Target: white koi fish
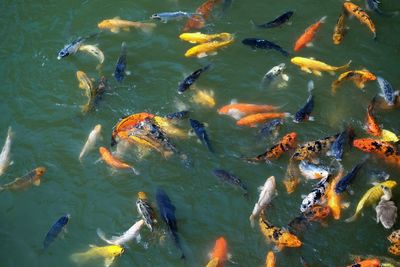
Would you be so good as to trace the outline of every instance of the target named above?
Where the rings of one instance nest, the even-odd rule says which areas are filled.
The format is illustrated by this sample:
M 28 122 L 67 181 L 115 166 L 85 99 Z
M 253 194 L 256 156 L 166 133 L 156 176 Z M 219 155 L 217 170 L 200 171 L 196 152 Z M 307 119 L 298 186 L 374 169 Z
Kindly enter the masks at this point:
M 10 152 L 12 141 L 12 139 L 14 134 L 12 131 L 11 127 L 9 127 L 8 130 L 7 137 L 4 145 L 0 154 L 0 176 L 3 175 L 6 170 L 12 163 L 12 162 L 10 159 Z
M 249 218 L 251 224 L 253 228 L 254 226 L 254 221 L 255 219 L 259 214 L 272 200 L 272 199 L 276 193 L 276 187 L 275 178 L 274 176 L 270 176 L 266 181 L 263 186 L 259 187 L 260 194 L 259 197 L 258 201 L 255 205 L 253 209 L 252 213 Z
M 82 161 L 82 158 L 93 148 L 100 136 L 101 129 L 101 125 L 99 124 L 94 127 L 94 128 L 90 133 L 88 138 L 84 146 L 81 151 L 79 156 L 79 160 Z
M 106 239 L 104 232 L 101 231 L 101 229 L 97 228 L 97 233 L 100 238 L 109 244 L 118 245 L 123 245 L 135 238 L 140 241 L 140 234 L 139 232 L 141 228 L 144 224 L 144 220 L 142 219 L 138 221 L 133 225 L 125 232 L 120 236 L 114 236 L 110 239 Z

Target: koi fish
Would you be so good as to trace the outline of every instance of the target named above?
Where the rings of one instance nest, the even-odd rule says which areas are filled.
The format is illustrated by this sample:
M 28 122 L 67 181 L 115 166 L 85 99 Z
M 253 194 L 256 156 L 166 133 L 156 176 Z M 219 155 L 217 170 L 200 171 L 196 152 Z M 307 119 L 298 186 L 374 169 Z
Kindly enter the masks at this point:
M 216 241 L 213 249 L 211 255 L 211 259 L 209 262 L 206 266 L 207 267 L 223 267 L 228 258 L 228 249 L 227 242 L 224 237 L 219 237 Z
M 136 203 L 137 210 L 138 212 L 141 216 L 143 220 L 146 225 L 150 230 L 151 231 L 153 231 L 153 227 L 155 222 L 156 222 L 155 217 L 155 212 L 148 200 L 147 195 L 143 192 L 138 192 L 138 197 Z
M 100 101 L 102 98 L 104 94 L 107 89 L 108 85 L 107 84 L 107 78 L 104 76 L 102 76 L 99 81 L 95 90 L 96 92 L 96 94 L 94 100 L 94 106 L 97 106 Z
M 166 193 L 162 189 L 158 188 L 156 194 L 156 199 L 160 214 L 161 217 L 167 225 L 170 233 L 176 245 L 180 250 L 182 254 L 180 259 L 184 259 L 185 257 L 180 241 L 179 237 L 177 232 L 178 230 L 175 214 L 175 207 L 171 202 L 171 201 Z
M 306 102 L 303 107 L 302 107 L 296 112 L 294 117 L 293 122 L 298 123 L 299 123 L 304 120 L 314 120 L 314 118 L 310 116 L 311 113 L 314 107 L 314 100 L 313 96 L 311 92 L 314 88 L 314 83 L 313 81 L 309 81 L 308 86 L 308 91 L 310 95 L 309 96 Z
M 260 214 L 259 219 L 259 223 L 260 229 L 262 233 L 269 242 L 273 242 L 279 250 L 281 250 L 285 247 L 300 247 L 302 244 L 298 237 L 288 231 L 278 227 L 274 226 L 265 219 Z
M 290 113 L 257 113 L 255 114 L 247 115 L 236 122 L 236 125 L 241 126 L 256 127 L 257 124 L 265 122 L 267 120 L 279 118 L 285 118 L 290 116 Z
M 299 37 L 295 43 L 294 47 L 294 51 L 296 52 L 300 50 L 302 48 L 311 43 L 311 42 L 314 38 L 316 33 L 322 24 L 323 22 L 324 24 L 327 17 L 328 16 L 324 16 L 318 21 L 307 28 L 303 34 Z
M 376 97 L 374 97 L 371 101 L 369 105 L 368 106 L 367 111 L 366 126 L 367 132 L 374 136 L 381 136 L 381 133 L 382 131 L 379 125 L 376 121 L 372 113 L 376 101 Z
M 204 71 L 208 70 L 211 65 L 211 64 L 208 65 L 202 68 L 198 69 L 188 76 L 181 82 L 179 83 L 178 88 L 178 93 L 181 94 L 188 89 L 189 89 L 190 86 L 194 84 L 194 83 L 200 76 Z
M 207 0 L 207 1 L 197 8 L 195 12 L 196 15 L 194 15 L 190 18 L 188 20 L 183 29 L 183 32 L 187 32 L 193 29 L 200 29 L 204 27 L 205 25 L 205 21 L 209 16 L 215 5 L 222 2 L 222 0 Z
M 283 14 L 279 16 L 273 20 L 263 24 L 257 25 L 256 26 L 260 28 L 268 28 L 266 29 L 278 27 L 287 22 L 288 22 L 294 13 L 293 11 L 288 11 Z
M 174 125 L 171 121 L 172 120 L 163 117 L 157 116 L 156 117 L 155 115 L 154 120 L 156 124 L 160 128 L 165 132 L 167 136 L 174 136 L 178 137 L 183 138 L 187 137 L 187 133 L 175 126 Z
M 125 70 L 127 62 L 127 52 L 126 43 L 124 42 L 122 42 L 121 46 L 121 50 L 120 55 L 117 61 L 114 73 L 114 76 L 117 81 L 121 83 L 124 78 L 125 74 Z
M 115 257 L 119 256 L 124 252 L 124 248 L 118 245 L 111 245 L 107 246 L 100 247 L 94 246 L 92 246 L 88 251 L 80 253 L 76 253 L 71 255 L 71 260 L 77 264 L 81 264 L 86 262 L 92 259 L 104 258 L 104 265 L 105 267 L 109 267 L 113 262 L 115 258 Z
M 380 221 L 384 228 L 388 229 L 392 228 L 396 221 L 397 217 L 397 208 L 394 202 L 389 200 L 392 198 L 392 192 L 390 188 L 382 186 L 382 189 L 384 193 L 381 198 L 380 202 L 378 204 L 375 208 L 376 214 L 377 214 L 376 218 L 376 222 L 379 224 Z
M 350 184 L 355 178 L 363 166 L 366 160 L 365 158 L 363 161 L 359 163 L 349 172 L 338 181 L 335 187 L 335 193 L 340 194 L 347 190 L 347 189 Z
M 128 164 L 113 156 L 111 152 L 106 148 L 101 146 L 99 149 L 99 152 L 103 161 L 112 168 L 115 169 L 129 169 L 133 171 L 136 175 L 139 175 L 139 173 L 135 168 Z
M 377 79 L 378 84 L 381 90 L 382 94 L 381 94 L 384 98 L 386 103 L 390 106 L 394 106 L 396 103 L 397 96 L 399 95 L 399 91 L 395 91 L 389 82 L 381 77 L 378 76 Z
M 356 210 L 353 216 L 345 220 L 347 222 L 351 222 L 355 221 L 363 208 L 368 205 L 371 205 L 377 202 L 385 192 L 382 190 L 382 186 L 386 187 L 391 189 L 397 185 L 397 181 L 389 180 L 384 182 L 376 184 L 365 193 L 359 202 L 356 208 Z
M 266 181 L 263 186 L 259 187 L 258 189 L 260 193 L 259 194 L 259 198 L 253 209 L 253 210 L 249 218 L 252 227 L 254 227 L 254 223 L 255 219 L 266 206 L 270 204 L 273 198 L 277 193 L 276 187 L 275 178 L 274 176 L 270 176 Z
M 343 167 L 340 163 L 339 165 L 339 169 L 336 176 L 333 178 L 331 183 L 328 188 L 326 196 L 327 196 L 328 202 L 327 200 L 327 205 L 330 209 L 333 217 L 335 220 L 339 220 L 341 216 L 341 209 L 349 206 L 346 204 L 341 204 L 341 196 L 338 194 L 336 194 L 335 190 L 334 190 L 339 180 L 340 180 L 343 175 Z
M 184 110 L 180 111 L 172 113 L 165 115 L 166 118 L 170 120 L 177 119 L 179 119 L 180 120 L 188 117 L 189 111 L 187 110 Z
M 101 128 L 102 128 L 100 124 L 97 124 L 94 128 L 90 133 L 84 146 L 81 151 L 79 157 L 80 162 L 84 156 L 93 148 L 97 141 L 100 137 Z
M 292 63 L 299 66 L 301 70 L 308 73 L 312 73 L 318 76 L 320 76 L 323 74 L 320 72 L 325 71 L 329 72 L 333 75 L 335 71 L 341 71 L 349 67 L 351 63 L 351 60 L 346 64 L 342 66 L 337 67 L 329 65 L 323 62 L 310 58 L 299 57 L 295 57 L 291 59 Z
M 76 74 L 77 79 L 79 82 L 79 88 L 80 88 L 87 91 L 86 92 L 90 91 L 93 88 L 93 84 L 91 80 L 86 74 L 85 72 L 81 71 L 77 71 Z
M 353 81 L 356 86 L 361 89 L 365 88 L 365 84 L 367 81 L 371 81 L 376 80 L 376 76 L 372 73 L 366 70 L 351 70 L 353 71 L 348 71 L 341 74 L 340 75 L 337 80 L 335 80 L 332 84 L 332 90 L 333 94 L 335 94 L 339 85 L 341 85 L 345 80 L 349 80 Z
M 349 127 L 348 129 L 340 133 L 336 139 L 332 144 L 330 149 L 327 153 L 328 156 L 333 156 L 337 161 L 341 161 L 343 155 L 344 149 L 345 144 L 347 140 L 348 139 L 350 143 L 351 144 L 355 136 L 353 127 Z
M 9 127 L 8 130 L 6 139 L 3 147 L 0 154 L 0 176 L 4 174 L 6 170 L 12 163 L 11 159 L 10 158 L 10 152 L 13 138 L 14 134 L 11 127 Z
M 326 206 L 314 205 L 310 208 L 311 209 L 306 210 L 303 214 L 305 218 L 309 221 L 321 222 L 324 219 L 330 214 L 330 208 Z
M 400 229 L 394 231 L 386 238 L 388 239 L 390 243 L 400 243 Z
M 382 3 L 378 0 L 367 0 L 365 1 L 366 5 L 366 9 L 369 11 L 374 11 L 378 14 L 382 16 L 390 17 L 398 14 L 400 12 L 396 11 L 387 13 L 388 12 L 383 12 L 379 7 L 379 3 Z
M 306 161 L 302 160 L 299 165 L 299 169 L 301 173 L 305 178 L 310 180 L 317 179 L 324 179 L 329 176 L 330 172 L 328 168 L 321 166 L 316 165 L 311 163 L 307 163 Z
M 202 143 L 207 147 L 209 151 L 213 153 L 213 150 L 210 143 L 204 124 L 199 122 L 199 121 L 193 119 L 189 119 L 190 123 L 191 126 L 197 136 Z
M 41 178 L 47 169 L 44 167 L 38 167 L 24 175 L 24 176 L 16 178 L 15 180 L 11 182 L 4 185 L 0 186 L 0 191 L 7 190 L 17 190 L 27 188 L 33 185 L 38 186 L 39 186 L 41 182 Z
M 104 61 L 104 55 L 102 51 L 96 46 L 98 45 L 82 45 L 79 47 L 79 51 L 81 51 L 86 52 L 90 54 L 98 59 L 100 64 L 102 64 Z
M 266 267 L 275 267 L 276 260 L 275 253 L 274 255 L 273 251 L 269 251 L 267 254 L 265 264 Z
M 275 137 L 278 135 L 278 128 L 283 124 L 283 120 L 281 119 L 275 119 L 268 122 L 263 125 L 259 132 L 260 136 L 267 136 L 271 134 Z
M 319 140 L 307 142 L 299 146 L 295 151 L 291 158 L 295 160 L 298 160 L 311 159 L 321 152 L 326 151 L 330 148 L 332 144 L 336 139 L 339 134 L 335 134 L 337 135 L 326 137 L 324 138 Z
M 400 140 L 396 134 L 388 130 L 384 129 L 382 129 L 381 136 L 381 140 L 387 142 L 391 142 L 396 143 L 400 141 Z
M 233 103 L 224 106 L 218 109 L 218 114 L 228 115 L 232 117 L 237 120 L 241 119 L 243 117 L 251 114 L 268 112 L 275 111 L 280 108 L 279 107 L 271 105 L 245 104 L 247 103 L 235 103 L 231 102 Z
M 112 19 L 107 19 L 102 21 L 97 25 L 99 29 L 103 30 L 107 29 L 111 31 L 113 33 L 119 33 L 121 28 L 126 31 L 129 31 L 131 27 L 140 29 L 144 32 L 147 33 L 151 33 L 156 26 L 156 24 L 154 23 L 132 22 L 134 21 L 123 20 L 118 17 L 116 17 Z
M 233 174 L 221 169 L 215 169 L 211 172 L 223 183 L 226 183 L 239 188 L 244 191 L 244 194 L 247 198 L 248 192 L 247 186 L 243 183 L 241 179 Z
M 183 33 L 179 35 L 179 39 L 192 43 L 206 43 L 217 40 L 223 41 L 227 41 L 233 39 L 233 38 L 232 34 L 223 32 L 224 33 L 212 34 L 204 34 L 200 32 L 195 32 L 197 33 Z
M 372 38 L 376 39 L 376 29 L 374 24 L 371 19 L 365 11 L 358 6 L 353 3 L 349 1 L 347 1 L 343 3 L 344 10 L 345 9 L 346 10 L 348 14 L 356 17 L 361 23 L 366 25 L 370 30 L 373 34 L 374 37 Z
M 250 46 L 254 51 L 256 48 L 270 50 L 272 49 L 275 50 L 279 52 L 285 56 L 289 56 L 289 53 L 283 49 L 283 48 L 278 45 L 274 43 L 264 39 L 252 38 L 247 38 L 241 41 L 245 45 Z
M 296 188 L 300 182 L 299 174 L 295 171 L 297 170 L 295 167 L 294 160 L 290 159 L 289 162 L 283 182 L 285 186 L 287 193 L 289 194 L 293 193 Z
M 192 101 L 197 104 L 211 108 L 215 106 L 214 91 L 198 90 L 196 90 L 196 92 L 192 97 Z
M 291 132 L 291 133 L 284 135 L 280 141 L 265 152 L 255 157 L 246 158 L 247 161 L 255 162 L 260 161 L 265 161 L 274 159 L 278 159 L 284 152 L 295 147 L 296 145 L 297 135 L 295 132 Z
M 365 152 L 374 153 L 383 156 L 387 157 L 389 156 L 393 156 L 397 154 L 397 148 L 388 142 L 381 141 L 369 138 L 361 138 L 359 139 L 355 139 L 353 142 L 353 146 Z
M 97 228 L 97 233 L 100 238 L 101 239 L 107 243 L 113 245 L 124 245 L 134 239 L 140 240 L 140 232 L 139 234 L 141 227 L 145 224 L 143 219 L 141 219 L 133 224 L 129 229 L 120 236 L 114 236 L 110 239 L 106 239 L 104 232 L 99 228 Z
M 156 13 L 150 16 L 150 19 L 157 20 L 158 20 L 163 23 L 167 23 L 168 21 L 175 20 L 180 20 L 184 18 L 189 18 L 194 15 L 203 16 L 200 14 L 192 13 L 181 11 L 177 11 L 175 12 L 166 12 Z
M 341 43 L 346 32 L 345 25 L 345 16 L 344 12 L 341 12 L 334 28 L 334 32 L 332 38 L 333 42 L 335 45 L 339 45 Z
M 48 248 L 49 246 L 56 238 L 62 231 L 66 231 L 66 226 L 71 216 L 68 214 L 61 216 L 53 225 L 52 225 L 45 238 L 43 242 L 43 246 L 44 250 Z
M 320 204 L 322 200 L 322 199 L 326 194 L 329 184 L 329 180 L 330 176 L 329 176 L 319 181 L 321 182 L 317 183 L 313 190 L 304 198 L 300 207 L 300 211 L 303 213 L 310 209 L 313 205 Z
M 216 50 L 227 46 L 233 43 L 234 39 L 232 37 L 232 39 L 225 41 L 218 42 L 216 41 L 200 44 L 193 47 L 186 51 L 185 56 L 186 57 L 193 57 L 202 58 L 211 55 L 215 55 L 217 54 Z
M 390 253 L 397 256 L 400 256 L 400 243 L 394 243 L 396 244 L 391 244 L 393 245 L 389 246 L 388 251 Z
M 146 119 L 147 118 L 152 119 L 156 115 L 149 113 L 144 112 L 140 113 L 137 113 L 121 118 L 113 128 L 113 130 L 111 140 L 111 146 L 115 145 L 116 144 L 116 140 L 115 140 L 119 133 L 128 131 L 135 127 L 138 123 Z
M 75 54 L 86 39 L 87 38 L 79 37 L 78 38 L 63 47 L 58 53 L 57 59 L 60 60 L 60 59 L 69 56 L 67 55 Z
M 269 83 L 267 84 L 271 83 L 280 75 L 284 81 L 288 81 L 289 80 L 289 76 L 283 73 L 286 67 L 285 63 L 282 63 L 276 66 L 275 66 L 268 71 L 264 76 L 262 80 L 263 85 L 264 84 Z
M 381 263 L 379 259 L 373 258 L 374 259 L 369 259 L 357 261 L 356 263 L 347 266 L 350 267 L 380 267 L 381 265 Z

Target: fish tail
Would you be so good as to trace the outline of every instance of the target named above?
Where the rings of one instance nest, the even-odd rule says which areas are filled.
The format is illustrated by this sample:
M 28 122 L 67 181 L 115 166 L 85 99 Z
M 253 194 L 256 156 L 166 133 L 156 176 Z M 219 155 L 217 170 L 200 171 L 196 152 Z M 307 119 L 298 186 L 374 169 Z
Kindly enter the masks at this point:
M 345 220 L 345 222 L 350 223 L 348 222 L 353 222 L 357 219 L 357 215 L 359 214 L 355 213 L 353 216 Z
M 376 100 L 376 96 L 374 96 L 369 104 L 367 108 L 367 112 L 370 114 L 372 114 L 373 110 L 375 106 Z
M 112 244 L 112 242 L 106 238 L 105 233 L 99 228 L 97 228 L 96 232 L 100 239 L 101 239 L 107 243 L 110 244 Z
M 325 23 L 325 22 L 327 18 L 327 16 L 323 16 L 319 21 L 321 23 Z
M 144 23 L 146 24 L 142 24 L 140 27 L 142 31 L 149 34 L 153 32 L 153 31 L 156 26 L 156 24 L 154 23 Z
M 140 175 L 140 172 L 138 171 L 133 167 L 131 167 L 131 169 L 134 173 L 136 175 Z
M 83 263 L 89 260 L 90 258 L 89 254 L 85 253 L 75 253 L 71 255 L 70 258 L 73 262 L 78 264 Z
M 250 222 L 252 228 L 254 228 L 255 222 L 255 217 L 252 213 L 249 218 Z
M 311 92 L 314 88 L 314 84 L 313 80 L 310 80 L 308 83 L 308 92 L 311 93 Z
M 340 71 L 348 68 L 350 65 L 352 61 L 351 59 L 348 63 L 342 66 L 338 67 L 335 68 L 335 71 Z
M 342 82 L 338 79 L 336 80 L 332 83 L 332 94 L 335 95 L 338 87 L 341 83 Z

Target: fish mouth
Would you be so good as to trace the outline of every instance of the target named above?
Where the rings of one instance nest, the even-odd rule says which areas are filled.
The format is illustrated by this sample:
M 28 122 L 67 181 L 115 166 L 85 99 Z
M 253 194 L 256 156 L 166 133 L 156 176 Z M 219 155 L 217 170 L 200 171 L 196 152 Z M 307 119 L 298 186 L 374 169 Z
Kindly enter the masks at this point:
M 59 56 L 57 56 L 57 59 L 60 60 L 62 58 Z
M 161 16 L 160 18 L 157 14 L 154 14 L 150 16 L 150 19 L 161 20 Z

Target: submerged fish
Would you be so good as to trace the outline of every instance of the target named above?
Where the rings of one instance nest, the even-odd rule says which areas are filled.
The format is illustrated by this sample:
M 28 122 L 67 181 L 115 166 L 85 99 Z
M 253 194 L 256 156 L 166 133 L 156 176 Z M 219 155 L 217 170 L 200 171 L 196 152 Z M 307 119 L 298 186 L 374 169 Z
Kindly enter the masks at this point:
M 214 248 L 213 249 L 210 255 L 211 258 L 209 262 L 206 266 L 207 267 L 223 267 L 225 263 L 228 259 L 228 247 L 226 239 L 223 237 L 219 237 L 215 242 Z
M 278 133 L 278 128 L 283 124 L 283 120 L 281 119 L 274 119 L 264 124 L 259 131 L 260 136 L 267 136 L 271 134 L 273 134 L 274 137 L 276 137 Z
M 304 198 L 300 207 L 300 211 L 304 213 L 305 212 L 310 209 L 313 205 L 318 204 L 320 204 L 327 191 L 329 184 L 329 180 L 330 176 L 329 176 L 319 181 L 321 182 L 317 183 L 313 190 Z
M 346 31 L 345 26 L 345 13 L 342 11 L 339 16 L 335 26 L 334 28 L 334 32 L 332 38 L 333 42 L 335 45 L 339 45 L 342 41 Z
M 104 258 L 104 265 L 105 267 L 109 267 L 113 262 L 115 258 L 115 257 L 119 256 L 124 252 L 124 248 L 118 245 L 111 245 L 107 246 L 99 247 L 95 246 L 91 246 L 91 247 L 88 251 L 80 253 L 75 253 L 71 255 L 71 260 L 76 263 L 78 264 L 82 264 L 92 259 L 95 259 Z
M 346 64 L 342 66 L 337 67 L 329 65 L 323 62 L 316 60 L 312 58 L 296 57 L 295 57 L 291 59 L 292 63 L 299 66 L 301 70 L 308 73 L 312 73 L 318 76 L 322 76 L 322 71 L 326 71 L 331 73 L 332 75 L 336 71 L 340 71 L 345 69 L 349 67 L 351 63 L 351 60 Z
M 335 187 L 335 192 L 338 194 L 342 193 L 347 190 L 348 186 L 350 185 L 357 175 L 363 166 L 366 160 L 365 158 L 363 161 L 359 163 L 349 172 L 338 181 Z
M 155 219 L 155 212 L 148 200 L 147 196 L 144 192 L 140 192 L 139 191 L 138 196 L 136 203 L 137 210 L 143 219 L 145 224 L 151 230 L 149 231 L 153 231 L 154 224 L 156 220 Z
M 64 46 L 58 53 L 57 59 L 59 60 L 62 58 L 66 57 L 71 54 L 75 54 L 86 39 L 87 38 L 79 37 L 70 43 Z
M 103 161 L 109 166 L 115 169 L 129 169 L 133 171 L 137 176 L 139 173 L 135 168 L 128 164 L 113 156 L 111 152 L 106 148 L 104 147 L 100 147 L 99 150 L 99 152 Z
M 194 83 L 200 76 L 204 71 L 208 70 L 211 65 L 211 64 L 208 65 L 195 71 L 184 79 L 183 81 L 179 83 L 178 88 L 178 93 L 181 94 L 188 89 L 189 89 L 190 86 L 194 84 Z
M 310 95 L 309 96 L 306 102 L 303 107 L 300 108 L 295 114 L 293 122 L 298 123 L 304 120 L 314 120 L 314 118 L 310 116 L 311 113 L 314 107 L 314 99 L 311 91 L 314 89 L 314 83 L 313 81 L 309 81 L 308 86 L 308 91 Z
M 328 177 L 330 173 L 330 171 L 328 168 L 321 166 L 316 165 L 311 163 L 305 162 L 307 161 L 302 160 L 299 165 L 299 169 L 302 175 L 307 179 L 324 179 Z
M 98 59 L 100 64 L 102 64 L 104 61 L 104 55 L 102 51 L 96 46 L 98 45 L 82 45 L 79 47 L 79 51 L 83 51 L 88 53 L 92 55 Z
M 211 12 L 215 6 L 217 4 L 222 2 L 222 0 L 208 0 L 205 2 L 196 9 L 195 14 L 189 18 L 183 29 L 183 32 L 187 32 L 193 29 L 200 29 L 204 27 L 205 25 L 205 20 L 210 16 Z
M 140 29 L 144 32 L 148 33 L 152 32 L 156 25 L 155 23 L 149 23 L 137 22 L 125 20 L 120 19 L 119 17 L 116 17 L 112 19 L 107 19 L 102 21 L 98 24 L 98 28 L 102 30 L 107 29 L 111 31 L 113 33 L 117 33 L 122 29 L 128 31 L 131 27 Z
M 288 164 L 284 179 L 283 180 L 284 185 L 287 192 L 289 194 L 293 193 L 300 182 L 300 178 L 299 177 L 300 175 L 297 170 L 298 170 L 295 165 L 295 161 L 292 159 L 290 159 Z
M 382 93 L 381 94 L 384 98 L 386 103 L 390 106 L 394 106 L 396 103 L 397 96 L 399 95 L 399 91 L 395 91 L 389 82 L 381 77 L 377 76 L 377 81 Z
M 376 219 L 377 223 L 381 222 L 381 223 L 384 227 L 384 228 L 388 229 L 392 228 L 396 221 L 397 217 L 397 208 L 394 202 L 389 200 L 392 198 L 392 193 L 391 188 L 386 187 L 382 185 L 383 194 L 380 201 L 376 207 L 375 209 L 376 211 Z
M 17 190 L 27 188 L 33 185 L 38 186 L 39 186 L 41 182 L 41 178 L 45 172 L 46 171 L 46 167 L 38 167 L 24 175 L 24 176 L 17 178 L 13 181 L 7 184 L 0 186 L 0 191 L 7 190 Z
M 66 226 L 71 216 L 68 214 L 61 216 L 53 225 L 52 225 L 45 238 L 43 242 L 43 248 L 46 249 L 49 247 L 49 246 L 57 237 L 62 231 L 66 231 Z
M 245 116 L 257 113 L 263 113 L 268 112 L 275 111 L 280 108 L 278 106 L 268 105 L 251 104 L 243 103 L 237 103 L 232 100 L 231 104 L 226 105 L 218 109 L 218 114 L 228 115 L 232 117 L 237 120 L 238 120 Z
M 309 45 L 314 38 L 316 33 L 322 24 L 323 22 L 324 24 L 327 17 L 325 16 L 318 21 L 307 28 L 303 34 L 299 37 L 295 43 L 294 47 L 294 51 L 296 52 L 307 45 Z
M 253 210 L 249 218 L 252 227 L 254 226 L 254 222 L 256 218 L 265 207 L 271 203 L 273 197 L 277 194 L 276 187 L 275 178 L 274 176 L 270 176 L 266 181 L 263 186 L 262 186 L 258 188 L 259 192 L 259 198 L 253 209 Z
M 190 124 L 196 135 L 203 144 L 204 145 L 208 148 L 209 151 L 213 153 L 214 152 L 211 146 L 210 141 L 206 132 L 204 124 L 199 122 L 199 121 L 193 119 L 189 119 L 190 123 Z
M 221 182 L 229 184 L 235 187 L 237 187 L 244 191 L 244 195 L 246 196 L 248 195 L 248 191 L 247 186 L 243 183 L 241 179 L 233 174 L 221 169 L 215 169 L 214 168 L 213 173 Z
M 184 259 L 185 257 L 180 241 L 178 234 L 178 229 L 175 214 L 175 207 L 171 202 L 171 201 L 166 193 L 162 189 L 158 188 L 156 194 L 156 199 L 160 214 L 161 217 L 167 225 L 170 233 L 176 245 L 182 253 L 181 258 Z
M 168 21 L 175 20 L 180 20 L 184 18 L 189 18 L 194 15 L 197 15 L 201 17 L 202 18 L 201 14 L 192 13 L 181 11 L 177 11 L 175 12 L 164 12 L 156 13 L 150 16 L 150 19 L 157 20 L 161 21 L 163 23 L 167 23 Z
M 144 224 L 144 220 L 140 220 L 136 222 L 129 228 L 129 229 L 120 236 L 114 236 L 110 239 L 106 239 L 104 232 L 102 232 L 100 228 L 97 229 L 97 233 L 100 238 L 107 243 L 113 245 L 124 245 L 134 239 L 140 240 L 140 234 L 139 232 L 141 228 Z
M 166 118 L 171 120 L 176 119 L 183 119 L 188 117 L 189 111 L 187 110 L 183 110 L 181 111 L 180 111 L 172 113 L 165 115 Z
M 90 133 L 85 144 L 82 149 L 79 156 L 79 160 L 81 161 L 84 156 L 93 148 L 97 141 L 100 137 L 101 128 L 102 128 L 100 124 L 97 124 L 94 128 Z
M 257 27 L 264 28 L 271 28 L 278 27 L 285 23 L 291 18 L 294 13 L 293 11 L 288 11 L 283 14 L 279 16 L 273 20 L 263 24 L 256 25 Z
M 197 91 L 193 94 L 192 99 L 193 102 L 199 105 L 205 106 L 211 108 L 215 106 L 215 104 L 214 91 L 199 90 L 195 90 Z
M 274 43 L 264 39 L 254 38 L 247 38 L 241 41 L 245 45 L 249 46 L 253 49 L 259 48 L 260 49 L 265 49 L 269 50 L 271 49 L 275 50 L 279 52 L 285 56 L 289 56 L 289 53 L 283 49 L 283 48 L 278 45 Z
M 365 11 L 358 6 L 353 3 L 349 1 L 347 1 L 343 3 L 343 6 L 346 11 L 349 15 L 355 16 L 361 23 L 366 25 L 370 30 L 373 34 L 375 40 L 376 38 L 376 29 L 374 24 L 371 19 Z
M 127 52 L 126 43 L 124 42 L 122 42 L 121 46 L 121 50 L 120 55 L 116 64 L 115 70 L 114 72 L 114 76 L 117 81 L 120 82 L 124 79 L 126 66 L 127 62 Z
M 381 263 L 379 259 L 375 258 L 370 258 L 372 259 L 358 260 L 354 262 L 356 263 L 346 266 L 349 267 L 380 267 L 381 265 Z
M 3 147 L 0 154 L 0 176 L 4 174 L 6 170 L 12 163 L 11 159 L 10 158 L 10 152 L 13 138 L 14 134 L 11 127 L 9 127 L 7 132 L 7 136 Z
M 337 80 L 335 80 L 332 84 L 332 93 L 335 94 L 339 85 L 341 85 L 344 81 L 349 80 L 353 81 L 356 86 L 357 87 L 361 89 L 365 88 L 365 84 L 367 81 L 371 81 L 376 80 L 376 76 L 372 73 L 366 70 L 350 70 L 352 71 L 348 71 L 341 74 L 340 75 Z
M 382 186 L 386 187 L 391 189 L 397 185 L 397 181 L 389 180 L 384 182 L 376 184 L 365 193 L 357 205 L 355 212 L 353 216 L 345 220 L 347 222 L 351 222 L 355 221 L 363 208 L 368 205 L 371 205 L 377 202 L 385 192 L 382 190 Z

